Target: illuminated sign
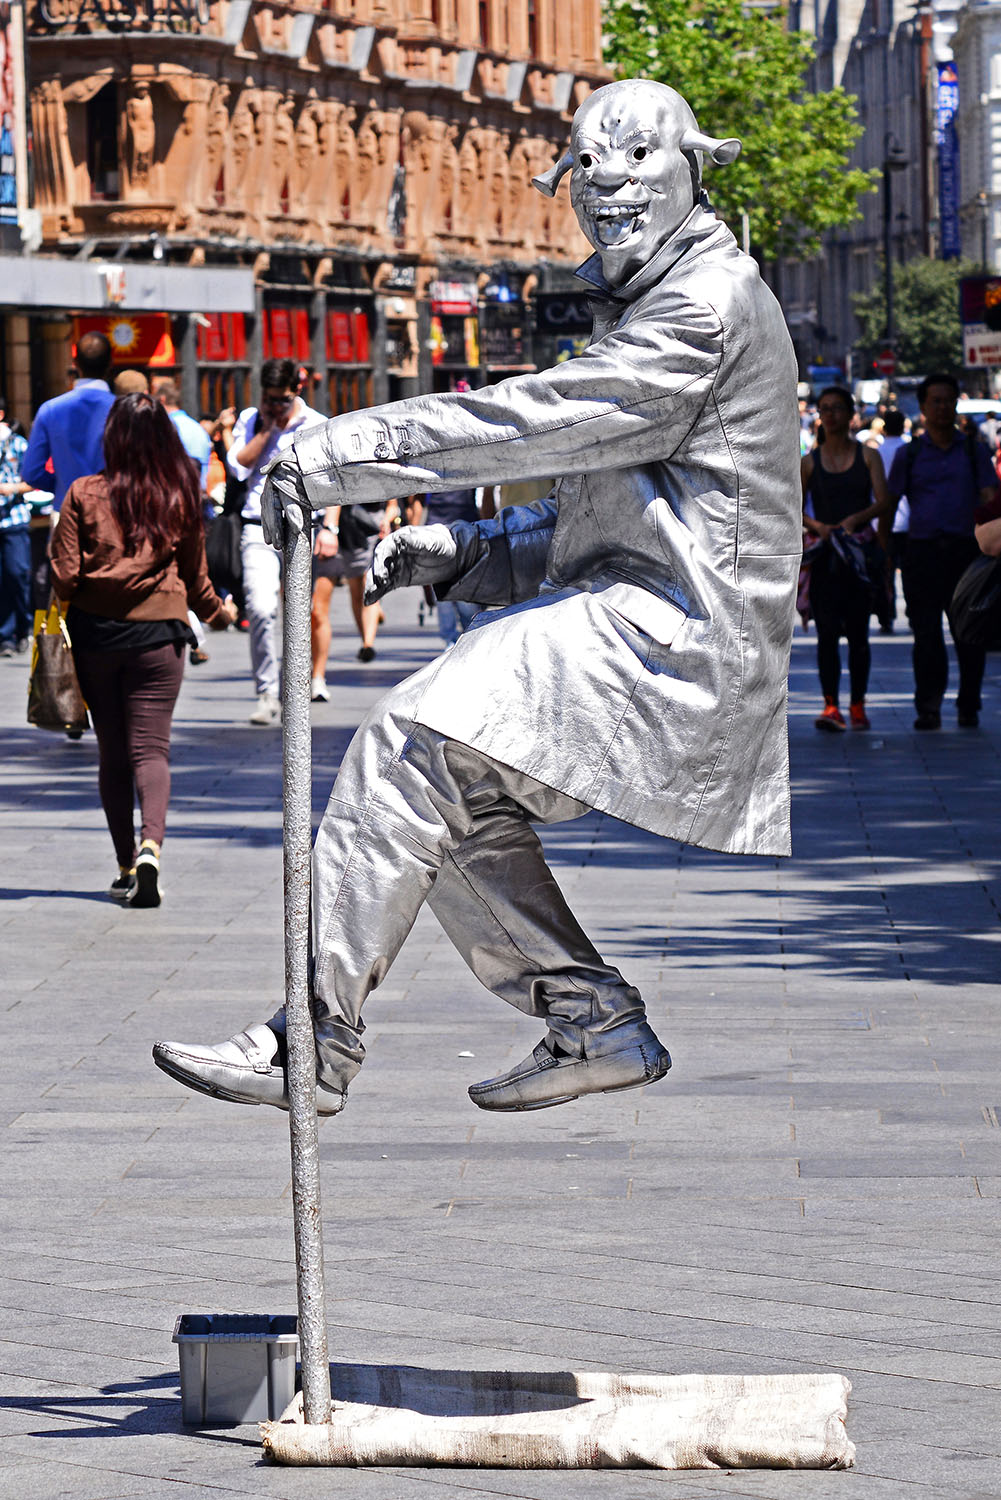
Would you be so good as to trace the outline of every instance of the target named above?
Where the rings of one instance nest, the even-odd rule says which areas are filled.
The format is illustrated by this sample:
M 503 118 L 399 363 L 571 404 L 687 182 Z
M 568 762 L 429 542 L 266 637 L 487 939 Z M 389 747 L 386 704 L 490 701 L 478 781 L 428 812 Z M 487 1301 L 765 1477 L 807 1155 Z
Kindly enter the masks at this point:
M 960 279 L 960 313 L 963 334 L 964 364 L 968 367 L 990 367 L 1001 366 L 1001 278 L 988 276 L 975 276 Z

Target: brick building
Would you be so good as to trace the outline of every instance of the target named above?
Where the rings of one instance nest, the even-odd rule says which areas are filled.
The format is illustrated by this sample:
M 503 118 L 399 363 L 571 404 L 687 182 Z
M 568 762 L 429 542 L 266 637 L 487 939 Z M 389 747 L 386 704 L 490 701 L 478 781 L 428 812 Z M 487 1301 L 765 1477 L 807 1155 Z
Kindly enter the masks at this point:
M 0 297 L 25 300 L 31 312 L 5 317 L 4 364 L 17 409 L 63 387 L 70 346 L 83 318 L 109 322 L 120 362 L 180 373 L 187 408 L 208 410 L 253 399 L 255 367 L 269 354 L 291 355 L 313 371 L 312 404 L 332 412 L 422 389 L 447 388 L 461 375 L 475 385 L 555 354 L 552 339 L 533 349 L 533 301 L 537 291 L 561 288 L 586 250 L 565 195 L 545 200 L 529 183 L 563 148 L 576 104 L 608 76 L 600 64 L 599 0 L 66 0 L 26 0 L 27 95 L 31 121 L 35 255 L 3 258 Z

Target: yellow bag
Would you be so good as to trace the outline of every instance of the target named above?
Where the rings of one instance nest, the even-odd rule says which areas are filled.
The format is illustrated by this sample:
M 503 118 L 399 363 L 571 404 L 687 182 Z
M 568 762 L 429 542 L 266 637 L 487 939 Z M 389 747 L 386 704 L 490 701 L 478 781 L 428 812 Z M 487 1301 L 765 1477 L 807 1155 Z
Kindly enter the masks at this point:
M 62 609 L 54 601 L 48 610 L 38 610 L 35 614 L 33 650 L 28 695 L 27 721 L 37 727 L 70 734 L 77 737 L 90 725 L 88 711 L 79 685 L 68 632 Z

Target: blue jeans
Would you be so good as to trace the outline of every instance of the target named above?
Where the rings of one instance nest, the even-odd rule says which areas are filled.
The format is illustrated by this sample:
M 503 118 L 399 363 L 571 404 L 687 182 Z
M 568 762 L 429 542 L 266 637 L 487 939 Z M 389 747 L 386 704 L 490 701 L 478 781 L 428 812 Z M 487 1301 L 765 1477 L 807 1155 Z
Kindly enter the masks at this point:
M 448 645 L 453 644 L 468 626 L 471 621 L 482 610 L 478 604 L 461 601 L 439 601 L 435 603 L 438 632 Z
M 32 636 L 31 580 L 32 575 L 30 535 L 28 526 L 0 528 L 0 645 L 13 645 Z

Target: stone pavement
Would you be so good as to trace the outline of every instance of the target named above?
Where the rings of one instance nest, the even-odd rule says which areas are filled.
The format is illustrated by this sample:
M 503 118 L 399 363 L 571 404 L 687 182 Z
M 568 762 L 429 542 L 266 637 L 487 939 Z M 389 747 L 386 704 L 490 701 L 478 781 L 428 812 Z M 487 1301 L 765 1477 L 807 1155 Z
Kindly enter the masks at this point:
M 0 1126 L 5 1134 L 0 1212 L 0 1493 L 18 1500 L 326 1496 L 385 1500 L 490 1495 L 541 1500 L 750 1497 L 766 1500 L 965 1500 L 1001 1495 L 1001 1354 L 997 1261 L 1001 1159 L 999 1060 L 1001 658 L 992 659 L 980 732 L 912 733 L 907 636 L 876 637 L 871 735 L 818 736 L 812 638 L 797 635 L 793 667 L 794 859 L 739 859 L 678 848 L 596 815 L 546 834 L 552 859 L 587 929 L 640 986 L 676 1064 L 664 1085 L 525 1116 L 491 1117 L 472 1109 L 464 1089 L 528 1052 L 539 1028 L 478 988 L 427 915 L 368 1008 L 370 1054 L 345 1114 L 321 1126 L 331 1359 L 438 1367 L 685 1372 L 842 1370 L 854 1384 L 849 1426 L 859 1454 L 854 1473 L 709 1472 L 289 1471 L 263 1465 L 254 1427 L 201 1433 L 181 1427 L 173 1327 L 179 1312 L 295 1310 L 286 1117 L 206 1100 L 174 1085 L 148 1059 L 155 1038 L 217 1039 L 271 1012 L 282 985 L 279 733 L 250 728 L 246 641 L 234 634 L 210 638 L 211 663 L 188 672 L 175 723 L 173 800 L 164 861 L 167 898 L 159 911 L 121 911 L 104 897 L 114 863 L 97 800 L 93 736 L 76 745 L 23 725 L 26 662 L 0 662 L 2 909 Z M 374 694 L 426 659 L 436 645 L 410 594 L 391 599 L 376 663 L 359 667 L 339 595 L 330 705 L 314 713 L 317 811 L 348 735 Z

